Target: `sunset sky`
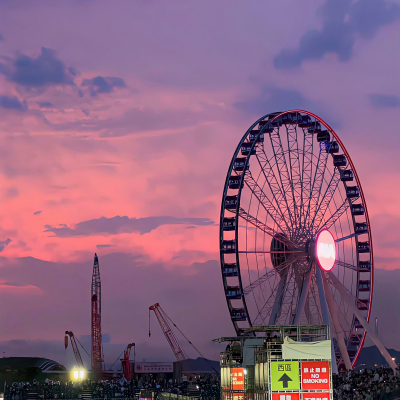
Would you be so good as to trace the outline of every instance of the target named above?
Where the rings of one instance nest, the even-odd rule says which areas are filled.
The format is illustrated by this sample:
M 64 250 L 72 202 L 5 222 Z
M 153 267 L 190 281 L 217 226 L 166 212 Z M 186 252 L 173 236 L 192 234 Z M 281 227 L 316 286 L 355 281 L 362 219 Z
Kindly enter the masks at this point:
M 90 283 L 94 252 L 99 255 L 103 292 L 103 331 L 107 340 L 106 356 L 111 364 L 128 342 L 136 342 L 140 359 L 174 360 L 154 318 L 150 340 L 148 336 L 148 306 L 159 301 L 167 313 L 207 356 L 218 360 L 220 348 L 209 340 L 233 333 L 223 294 L 218 261 L 218 219 L 224 181 L 231 157 L 240 138 L 252 123 L 266 113 L 296 108 L 308 110 L 324 118 L 337 132 L 351 156 L 363 185 L 371 219 L 376 269 L 393 270 L 377 272 L 377 285 L 383 294 L 390 275 L 399 281 L 400 243 L 400 71 L 400 4 L 393 0 L 282 0 L 278 1 L 208 0 L 128 1 L 82 0 L 58 1 L 0 0 L 0 327 L 0 348 L 7 356 L 42 355 L 67 364 L 71 362 L 71 354 L 64 355 L 63 332 L 70 329 L 89 346 L 90 322 Z M 388 346 L 400 349 L 398 337 L 388 335 Z

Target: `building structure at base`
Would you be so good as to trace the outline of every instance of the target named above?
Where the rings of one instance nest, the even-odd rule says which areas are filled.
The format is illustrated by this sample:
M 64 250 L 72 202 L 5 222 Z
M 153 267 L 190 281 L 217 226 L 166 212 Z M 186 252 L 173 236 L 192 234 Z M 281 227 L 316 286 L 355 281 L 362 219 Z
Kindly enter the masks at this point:
M 245 332 L 246 336 L 219 338 L 217 342 L 228 342 L 226 351 L 221 354 L 221 400 L 333 400 L 331 344 L 329 327 L 325 325 L 317 326 L 272 326 L 251 328 Z

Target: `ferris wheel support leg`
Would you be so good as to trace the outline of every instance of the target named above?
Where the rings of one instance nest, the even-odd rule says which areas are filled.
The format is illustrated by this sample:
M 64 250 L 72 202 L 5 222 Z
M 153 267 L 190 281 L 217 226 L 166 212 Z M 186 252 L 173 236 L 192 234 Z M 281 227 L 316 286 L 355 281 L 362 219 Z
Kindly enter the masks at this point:
M 300 323 L 300 319 L 303 312 L 309 289 L 311 281 L 312 271 L 312 267 L 311 267 L 304 280 L 301 290 L 301 294 L 297 308 L 293 325 L 299 325 Z
M 328 272 L 330 278 L 335 287 L 339 292 L 342 298 L 347 304 L 350 310 L 357 318 L 367 333 L 371 338 L 389 365 L 393 369 L 395 376 L 397 373 L 397 366 L 396 364 L 381 341 L 375 334 L 374 330 L 374 326 L 371 326 L 362 315 L 358 309 L 355 304 L 355 299 L 347 290 L 341 283 L 338 279 L 332 272 Z
M 324 288 L 322 280 L 321 272 L 319 267 L 316 267 L 315 270 L 316 274 L 316 278 L 321 309 L 322 316 L 324 324 L 329 326 L 330 325 L 329 314 L 328 308 L 324 291 Z
M 322 316 L 324 324 L 330 326 L 329 312 L 326 300 L 324 288 L 322 279 L 322 275 L 319 267 L 317 266 L 316 265 L 315 271 L 319 297 L 320 301 L 321 309 Z M 336 362 L 336 357 L 332 340 L 331 341 L 331 354 L 332 362 Z M 337 370 L 337 366 L 336 364 L 336 368 Z
M 283 294 L 288 275 L 288 273 L 287 273 L 283 276 L 281 276 L 280 282 L 279 282 L 276 296 L 274 302 L 271 314 L 268 325 L 271 326 L 275 325 L 276 320 L 278 315 L 280 312 L 282 306 L 283 298 Z
M 326 300 L 327 300 L 328 307 L 333 324 L 332 324 L 335 332 L 339 347 L 346 369 L 347 370 L 352 370 L 352 365 L 348 353 L 345 341 L 344 333 L 339 321 L 338 314 L 338 310 L 334 298 L 330 289 L 329 288 L 328 283 L 324 274 L 321 274 L 324 286 Z

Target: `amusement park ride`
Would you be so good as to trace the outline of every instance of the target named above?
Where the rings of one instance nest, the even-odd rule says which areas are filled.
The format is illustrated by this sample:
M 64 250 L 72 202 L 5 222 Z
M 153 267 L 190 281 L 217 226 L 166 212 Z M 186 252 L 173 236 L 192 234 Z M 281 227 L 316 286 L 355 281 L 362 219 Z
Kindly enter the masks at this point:
M 307 111 L 293 110 L 268 114 L 256 121 L 243 136 L 236 148 L 230 164 L 223 191 L 220 221 L 220 263 L 225 295 L 231 319 L 238 336 L 256 336 L 255 327 L 266 326 L 329 326 L 332 334 L 332 353 L 339 369 L 352 369 L 357 363 L 367 332 L 391 367 L 396 370 L 396 365 L 374 332 L 374 327 L 369 323 L 373 298 L 374 270 L 372 237 L 366 202 L 358 175 L 349 154 L 338 136 L 330 126 L 319 117 Z

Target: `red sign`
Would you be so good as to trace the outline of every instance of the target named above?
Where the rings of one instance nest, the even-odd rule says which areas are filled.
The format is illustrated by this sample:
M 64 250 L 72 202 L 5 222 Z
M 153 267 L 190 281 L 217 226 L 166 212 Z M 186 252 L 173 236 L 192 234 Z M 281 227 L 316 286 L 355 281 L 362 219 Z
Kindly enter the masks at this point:
M 330 380 L 329 361 L 302 361 L 301 364 L 301 372 L 302 390 L 319 390 L 330 389 Z
M 232 390 L 243 390 L 245 389 L 245 385 L 244 380 L 245 379 L 244 368 L 232 368 L 231 371 L 231 384 Z
M 299 393 L 272 393 L 272 400 L 299 400 L 300 398 L 300 397 Z
M 324 229 L 319 232 L 316 239 L 315 244 L 315 254 L 319 265 L 323 270 L 328 271 L 332 270 L 335 264 L 336 260 L 336 254 L 335 241 L 333 236 L 330 231 Z
M 303 400 L 330 400 L 330 394 L 328 393 L 315 392 L 313 393 L 303 393 Z

